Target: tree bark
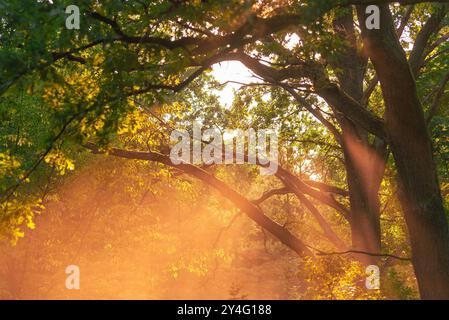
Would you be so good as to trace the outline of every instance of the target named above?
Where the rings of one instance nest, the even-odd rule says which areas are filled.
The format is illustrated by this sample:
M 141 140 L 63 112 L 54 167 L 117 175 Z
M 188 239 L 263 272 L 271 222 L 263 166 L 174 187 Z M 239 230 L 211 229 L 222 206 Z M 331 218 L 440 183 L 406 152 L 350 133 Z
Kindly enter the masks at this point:
M 385 147 L 379 144 L 380 148 L 374 148 L 369 144 L 367 131 L 350 120 L 345 116 L 334 112 L 342 130 L 342 136 L 341 143 L 343 151 L 350 203 L 350 220 L 352 244 L 353 249 L 376 254 L 381 253 L 380 204 L 378 193 L 384 172 L 385 160 L 382 155 Z M 357 50 L 357 42 L 355 30 L 353 12 L 348 12 L 336 18 L 333 23 L 335 32 L 344 43 L 340 56 L 332 64 L 337 74 L 341 89 L 357 102 L 361 104 L 363 97 L 363 84 L 367 61 Z M 367 265 L 377 265 L 380 257 L 365 255 L 357 255 L 357 259 Z
M 364 28 L 365 14 L 365 8 L 359 6 L 358 10 L 362 28 L 362 32 L 365 49 L 373 63 L 379 78 L 386 108 L 385 119 L 385 126 L 398 172 L 400 201 L 403 209 L 410 237 L 412 253 L 412 260 L 418 282 L 420 292 L 422 299 L 449 299 L 449 230 L 438 181 L 436 167 L 433 160 L 431 140 L 427 129 L 423 111 L 417 92 L 415 81 L 404 51 L 401 46 L 395 31 L 392 17 L 388 7 L 384 4 L 381 8 L 381 30 L 368 30 Z

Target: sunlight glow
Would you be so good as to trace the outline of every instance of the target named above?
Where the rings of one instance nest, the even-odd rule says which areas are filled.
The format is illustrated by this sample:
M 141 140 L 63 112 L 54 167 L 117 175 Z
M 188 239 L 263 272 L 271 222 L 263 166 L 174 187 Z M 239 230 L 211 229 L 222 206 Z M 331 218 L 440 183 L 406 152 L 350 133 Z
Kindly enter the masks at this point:
M 213 65 L 212 70 L 212 74 L 216 80 L 223 86 L 217 88 L 216 92 L 220 98 L 220 102 L 226 107 L 230 107 L 232 103 L 234 98 L 234 94 L 235 90 L 239 90 L 244 84 L 248 84 L 257 82 L 261 81 L 256 77 L 255 77 L 251 71 L 239 61 L 228 61 Z
M 244 65 L 238 61 L 228 61 L 219 63 L 212 66 L 212 74 L 215 79 L 223 85 L 219 88 L 217 88 L 216 92 L 220 98 L 220 102 L 226 107 L 230 107 L 233 101 L 235 94 L 234 95 L 235 90 L 239 90 L 244 84 L 257 83 L 261 82 L 260 78 L 255 77 L 253 73 Z M 299 44 L 300 40 L 299 35 L 293 33 L 286 36 L 285 41 L 285 47 L 290 50 Z

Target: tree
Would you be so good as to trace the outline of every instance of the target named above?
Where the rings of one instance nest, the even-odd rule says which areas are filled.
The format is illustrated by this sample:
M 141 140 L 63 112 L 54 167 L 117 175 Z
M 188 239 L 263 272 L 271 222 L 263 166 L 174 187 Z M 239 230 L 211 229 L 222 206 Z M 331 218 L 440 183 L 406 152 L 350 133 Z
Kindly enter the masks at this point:
M 28 28 L 18 13 L 22 5 L 15 2 L 9 5 L 2 26 L 2 50 L 8 56 L 1 79 L 2 91 L 8 90 L 25 77 L 35 77 L 38 70 L 55 88 L 49 90 L 48 97 L 54 98 L 61 129 L 49 143 L 49 148 L 67 132 L 96 153 L 100 150 L 97 146 L 85 142 L 96 139 L 102 147 L 137 101 L 143 101 L 146 109 L 171 99 L 169 92 L 180 94 L 191 86 L 216 63 L 227 61 L 239 61 L 261 79 L 263 85 L 274 90 L 281 89 L 286 99 L 306 110 L 330 133 L 343 154 L 347 191 L 327 184 L 304 181 L 282 166 L 276 175 L 283 184 L 283 191 L 271 190 L 264 197 L 281 192 L 294 194 L 313 216 L 330 242 L 341 252 L 352 252 L 353 257 L 365 264 L 377 264 L 382 256 L 379 191 L 390 152 L 393 156 L 398 173 L 400 196 L 410 236 L 414 266 L 422 298 L 449 298 L 449 232 L 432 152 L 432 145 L 416 81 L 429 65 L 443 70 L 449 64 L 442 54 L 434 54 L 444 45 L 447 38 L 447 5 L 437 1 L 398 1 L 408 7 L 389 7 L 386 1 L 309 1 L 302 5 L 298 1 L 286 7 L 282 1 L 273 3 L 172 1 L 148 4 L 125 4 L 113 1 L 102 4 L 81 4 L 82 22 L 89 26 L 76 33 L 54 27 L 61 22 L 62 16 L 44 24 L 48 34 L 42 35 Z M 258 206 L 204 170 L 191 165 L 181 165 L 177 168 L 192 175 L 216 188 L 251 218 L 300 255 L 313 255 L 312 251 L 299 238 L 267 217 Z M 339 213 L 350 224 L 352 245 L 348 246 L 310 200 L 318 201 Z M 111 148 L 111 154 L 127 158 L 149 160 L 171 165 L 167 156 L 154 152 L 136 152 Z M 366 5 L 380 5 L 380 30 L 367 30 L 365 23 L 367 15 Z M 34 4 L 27 13 L 27 20 L 38 21 L 52 14 L 52 4 Z M 443 76 L 430 110 L 434 114 L 444 92 L 447 81 Z M 77 89 L 77 83 L 70 78 L 86 74 L 94 89 Z M 338 193 L 349 196 L 349 209 L 333 197 Z M 95 124 L 102 121 L 100 129 L 87 132 L 85 122 Z M 299 37 L 297 43 L 288 43 L 292 33 Z M 14 29 L 24 29 L 24 36 L 15 36 Z M 416 30 L 414 20 L 423 22 L 423 27 Z M 405 49 L 409 45 L 414 45 L 409 53 Z

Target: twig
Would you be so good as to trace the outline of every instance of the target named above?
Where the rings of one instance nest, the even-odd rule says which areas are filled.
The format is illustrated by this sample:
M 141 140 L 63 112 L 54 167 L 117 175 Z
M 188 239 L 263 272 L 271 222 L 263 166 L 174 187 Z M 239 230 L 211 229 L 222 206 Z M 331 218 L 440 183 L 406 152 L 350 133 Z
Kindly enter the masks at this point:
M 391 258 L 403 261 L 411 261 L 411 258 L 407 257 L 402 257 L 390 254 L 373 253 L 359 250 L 348 250 L 340 252 L 326 252 L 308 245 L 305 245 L 309 248 L 313 250 L 317 251 L 319 256 L 324 256 L 341 255 L 354 253 L 367 255 L 369 256 L 380 257 Z

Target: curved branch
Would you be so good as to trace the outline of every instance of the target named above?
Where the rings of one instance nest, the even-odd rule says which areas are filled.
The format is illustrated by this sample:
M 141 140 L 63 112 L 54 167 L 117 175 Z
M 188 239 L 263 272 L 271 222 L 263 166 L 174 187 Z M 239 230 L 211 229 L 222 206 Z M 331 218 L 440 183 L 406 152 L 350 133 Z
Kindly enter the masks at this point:
M 385 140 L 387 139 L 383 120 L 375 115 L 345 93 L 334 83 L 329 80 L 322 66 L 317 63 L 312 62 L 288 67 L 283 69 L 276 69 L 260 63 L 258 59 L 249 56 L 242 52 L 233 52 L 223 57 L 223 59 L 240 61 L 248 68 L 261 77 L 265 79 L 269 82 L 273 82 L 282 86 L 281 81 L 291 78 L 299 79 L 306 78 L 310 79 L 314 84 L 316 93 L 323 98 L 326 102 L 344 115 L 344 116 L 358 124 L 369 132 Z M 294 90 L 290 89 L 289 92 L 293 95 Z
M 258 205 L 275 195 L 284 195 L 288 194 L 293 193 L 289 188 L 285 187 L 283 188 L 275 189 L 264 192 L 262 196 L 261 197 L 257 199 L 252 201 L 254 204 Z
M 309 185 L 322 191 L 339 195 L 346 197 L 350 195 L 348 191 L 341 188 L 335 186 L 329 185 L 325 183 L 312 180 L 303 180 L 305 183 Z
M 396 259 L 402 261 L 406 261 L 410 262 L 411 258 L 407 257 L 403 257 L 391 254 L 373 253 L 364 251 L 356 250 L 348 250 L 340 252 L 326 252 L 311 246 L 307 246 L 313 250 L 317 251 L 319 256 L 343 255 L 347 254 L 351 254 L 355 253 L 356 254 L 361 254 L 376 257 L 380 257 Z
M 262 212 L 260 208 L 223 182 L 204 170 L 192 165 L 183 163 L 175 166 L 171 161 L 170 157 L 156 152 L 139 152 L 113 148 L 106 152 L 110 155 L 122 158 L 137 160 L 152 161 L 160 163 L 178 169 L 195 177 L 211 186 L 217 190 L 256 223 L 263 228 L 268 231 L 285 245 L 301 256 L 312 256 L 312 253 L 303 242 L 289 231 L 269 218 Z M 96 146 L 90 142 L 83 146 L 97 154 L 106 154 Z
M 305 206 L 314 217 L 320 226 L 324 233 L 324 234 L 335 247 L 339 250 L 347 250 L 348 246 L 344 242 L 333 230 L 329 224 L 326 220 L 316 208 L 309 199 L 299 192 L 295 192 L 295 194 L 303 205 Z
M 292 174 L 283 168 L 279 166 L 276 175 L 282 182 L 294 192 L 298 192 L 302 194 L 306 194 L 310 196 L 328 206 L 336 210 L 341 214 L 347 219 L 349 219 L 349 210 L 339 202 L 327 193 L 313 188 L 308 185 Z
M 431 106 L 427 115 L 426 120 L 428 126 L 433 117 L 437 114 L 440 103 L 442 98 L 445 91 L 445 86 L 446 88 L 447 83 L 449 83 L 449 71 L 448 71 L 441 81 L 440 84 L 436 90 L 434 98 Z
M 438 5 L 435 13 L 431 15 L 417 35 L 415 43 L 413 48 L 410 54 L 409 62 L 412 72 L 416 76 L 418 73 L 420 68 L 423 64 L 425 57 L 424 53 L 431 37 L 431 36 L 439 31 L 441 27 L 441 23 L 448 11 L 448 6 L 444 4 Z

